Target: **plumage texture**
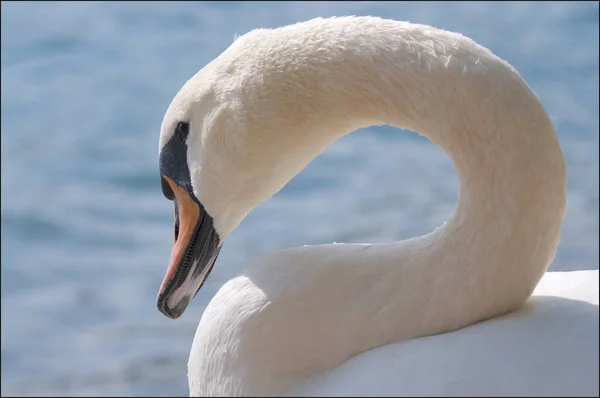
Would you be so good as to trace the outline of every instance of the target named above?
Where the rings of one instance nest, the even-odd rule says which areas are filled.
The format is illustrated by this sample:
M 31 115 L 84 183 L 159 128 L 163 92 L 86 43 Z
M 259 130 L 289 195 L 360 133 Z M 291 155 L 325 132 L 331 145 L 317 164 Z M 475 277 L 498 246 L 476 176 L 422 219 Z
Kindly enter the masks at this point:
M 388 124 L 420 133 L 436 143 L 450 156 L 460 179 L 459 202 L 447 222 L 429 234 L 404 241 L 386 244 L 308 246 L 270 253 L 250 263 L 240 276 L 226 283 L 208 305 L 198 327 L 188 364 L 191 396 L 312 395 L 414 395 L 507 394 L 598 393 L 597 362 L 597 341 L 589 337 L 598 333 L 598 272 L 547 275 L 546 293 L 560 297 L 535 299 L 518 313 L 472 325 L 516 310 L 529 297 L 555 255 L 566 201 L 565 167 L 554 129 L 539 100 L 510 65 L 462 35 L 425 26 L 370 17 L 345 17 L 313 20 L 272 30 L 259 29 L 237 38 L 231 46 L 187 82 L 174 99 L 165 116 L 159 141 L 162 148 L 179 121 L 189 121 L 188 160 L 194 191 L 212 218 L 223 240 L 254 207 L 275 193 L 326 147 L 341 136 L 364 126 Z M 584 287 L 585 295 L 579 297 L 575 287 L 562 292 L 562 282 Z M 572 327 L 557 335 L 557 329 L 566 319 Z M 566 363 L 578 368 L 565 376 Z M 394 167 L 407 167 L 400 158 Z

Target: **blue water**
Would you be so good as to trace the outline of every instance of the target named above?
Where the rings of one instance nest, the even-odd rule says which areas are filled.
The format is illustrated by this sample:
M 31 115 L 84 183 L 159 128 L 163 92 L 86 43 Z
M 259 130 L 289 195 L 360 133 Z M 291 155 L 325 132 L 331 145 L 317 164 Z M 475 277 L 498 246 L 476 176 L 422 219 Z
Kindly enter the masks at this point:
M 425 233 L 442 223 L 452 210 L 457 196 L 457 181 L 448 158 L 428 140 L 384 126 L 350 134 L 330 147 L 279 193 L 252 212 L 228 240 L 210 279 L 180 320 L 171 321 L 158 312 L 154 301 L 170 255 L 172 239 L 172 204 L 162 197 L 158 176 L 158 131 L 166 108 L 184 82 L 231 43 L 234 36 L 258 27 L 274 27 L 319 16 L 372 15 L 429 24 L 468 35 L 514 65 L 539 95 L 555 125 L 565 156 L 568 174 L 568 205 L 559 249 L 551 270 L 598 269 L 598 72 L 598 3 L 512 3 L 274 2 L 241 3 L 143 2 L 36 3 L 2 2 L 1 7 L 1 209 L 2 395 L 187 395 L 186 362 L 195 327 L 209 298 L 246 260 L 269 250 L 314 243 L 391 241 Z

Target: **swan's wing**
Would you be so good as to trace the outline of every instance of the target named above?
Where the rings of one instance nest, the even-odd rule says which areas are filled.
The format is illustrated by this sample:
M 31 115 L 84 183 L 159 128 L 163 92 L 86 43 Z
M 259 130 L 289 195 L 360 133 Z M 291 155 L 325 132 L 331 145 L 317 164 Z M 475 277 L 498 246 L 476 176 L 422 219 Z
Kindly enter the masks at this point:
M 357 355 L 339 367 L 327 373 L 306 380 L 295 387 L 289 395 L 330 396 L 522 396 L 599 396 L 598 336 L 599 326 L 598 301 L 598 270 L 546 274 L 530 300 L 521 310 L 506 316 L 487 321 L 449 333 L 386 345 Z

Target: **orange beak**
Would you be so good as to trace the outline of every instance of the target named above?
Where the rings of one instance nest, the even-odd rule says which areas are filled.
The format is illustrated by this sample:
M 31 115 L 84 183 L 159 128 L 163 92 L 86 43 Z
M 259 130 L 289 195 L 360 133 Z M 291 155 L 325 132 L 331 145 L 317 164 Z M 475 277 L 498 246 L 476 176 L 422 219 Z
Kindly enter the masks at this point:
M 160 311 L 170 318 L 178 318 L 201 287 L 213 266 L 220 249 L 219 237 L 213 227 L 212 218 L 207 214 L 202 205 L 191 197 L 188 191 L 174 182 L 171 178 L 161 175 L 173 192 L 175 207 L 175 233 L 173 246 L 168 267 L 159 291 L 157 304 Z

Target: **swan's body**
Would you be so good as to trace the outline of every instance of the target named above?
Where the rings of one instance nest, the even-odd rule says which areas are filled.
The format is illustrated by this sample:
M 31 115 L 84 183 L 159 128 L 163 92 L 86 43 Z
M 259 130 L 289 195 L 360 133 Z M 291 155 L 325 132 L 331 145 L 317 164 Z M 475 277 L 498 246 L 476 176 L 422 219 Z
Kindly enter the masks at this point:
M 447 333 L 388 344 L 359 354 L 338 367 L 298 383 L 287 395 L 294 396 L 598 396 L 598 271 L 548 272 L 541 280 L 533 295 L 523 308 L 509 314 Z
M 442 147 L 452 160 L 461 182 L 458 204 L 446 223 L 427 235 L 389 244 L 307 246 L 270 253 L 248 265 L 241 275 L 225 284 L 208 305 L 198 327 L 188 364 L 191 396 L 272 395 L 406 395 L 598 394 L 598 271 L 547 275 L 537 290 L 554 298 L 537 297 L 513 314 L 530 296 L 554 257 L 565 207 L 566 185 L 564 162 L 553 128 L 538 99 L 512 67 L 466 37 L 425 26 L 368 17 L 317 19 L 273 30 L 257 30 L 243 36 L 183 86 L 166 113 L 161 132 L 161 169 L 164 193 L 178 203 L 176 240 L 169 269 L 159 295 L 159 308 L 169 317 L 178 317 L 207 275 L 224 240 L 252 208 L 275 193 L 332 141 L 358 128 L 376 124 L 388 124 L 417 131 Z

